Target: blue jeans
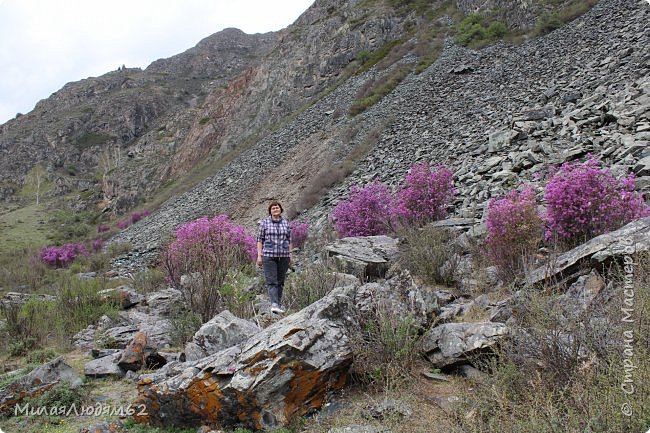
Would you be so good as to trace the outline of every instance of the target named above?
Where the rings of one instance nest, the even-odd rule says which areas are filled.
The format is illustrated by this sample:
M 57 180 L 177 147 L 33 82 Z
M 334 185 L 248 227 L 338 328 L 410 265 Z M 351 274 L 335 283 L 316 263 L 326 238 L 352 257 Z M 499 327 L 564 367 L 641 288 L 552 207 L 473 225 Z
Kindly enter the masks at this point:
M 266 282 L 268 292 L 271 302 L 280 305 L 282 296 L 285 279 L 289 266 L 289 257 L 270 257 L 262 256 L 262 267 Z

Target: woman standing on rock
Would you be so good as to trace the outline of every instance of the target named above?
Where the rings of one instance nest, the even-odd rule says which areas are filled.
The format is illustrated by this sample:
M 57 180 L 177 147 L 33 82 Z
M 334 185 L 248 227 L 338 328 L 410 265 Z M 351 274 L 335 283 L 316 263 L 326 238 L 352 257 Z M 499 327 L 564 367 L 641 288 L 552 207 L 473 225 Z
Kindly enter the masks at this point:
M 262 267 L 271 303 L 271 312 L 281 314 L 285 312 L 285 308 L 281 306 L 281 300 L 286 274 L 291 263 L 291 256 L 293 248 L 291 241 L 291 230 L 289 221 L 282 217 L 283 207 L 278 201 L 272 201 L 268 207 L 268 216 L 261 221 L 259 225 L 257 240 L 257 264 Z

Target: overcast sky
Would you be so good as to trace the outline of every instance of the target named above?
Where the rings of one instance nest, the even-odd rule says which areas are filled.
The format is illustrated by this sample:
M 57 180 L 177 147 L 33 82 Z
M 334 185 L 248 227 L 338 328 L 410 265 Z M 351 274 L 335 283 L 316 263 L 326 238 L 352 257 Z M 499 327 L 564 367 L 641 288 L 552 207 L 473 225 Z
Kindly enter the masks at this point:
M 19 112 L 25 114 L 33 109 L 38 101 L 47 97 L 69 82 L 104 74 L 121 66 L 146 68 L 153 61 L 180 53 L 194 46 L 202 39 L 224 28 L 235 27 L 249 34 L 279 30 L 289 25 L 312 4 L 314 0 L 115 0 L 109 1 L 87 0 L 0 0 L 0 125 L 12 118 Z

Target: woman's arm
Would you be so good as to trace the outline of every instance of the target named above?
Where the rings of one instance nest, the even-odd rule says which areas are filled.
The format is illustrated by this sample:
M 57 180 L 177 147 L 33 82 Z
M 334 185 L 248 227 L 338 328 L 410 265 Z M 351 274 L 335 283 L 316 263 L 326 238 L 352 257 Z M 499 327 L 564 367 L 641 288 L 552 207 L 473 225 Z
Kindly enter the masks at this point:
M 262 257 L 263 243 L 260 241 L 258 241 L 257 244 L 257 263 L 260 267 L 262 264 Z

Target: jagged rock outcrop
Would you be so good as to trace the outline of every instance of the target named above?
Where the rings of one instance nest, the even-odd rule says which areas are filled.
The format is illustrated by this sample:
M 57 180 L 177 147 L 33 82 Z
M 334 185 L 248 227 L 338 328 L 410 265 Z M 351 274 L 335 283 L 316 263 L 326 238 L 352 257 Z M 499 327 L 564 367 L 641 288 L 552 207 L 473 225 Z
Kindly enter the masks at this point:
M 97 324 L 92 324 L 79 332 L 72 339 L 75 346 L 82 349 L 91 349 L 102 345 L 102 344 L 123 349 L 130 343 L 138 332 L 143 332 L 156 348 L 165 348 L 170 346 L 172 325 L 170 319 L 170 315 L 184 306 L 181 292 L 173 288 L 169 288 L 150 293 L 145 297 L 131 290 L 121 288 L 116 291 L 110 290 L 105 292 L 105 296 L 117 296 L 117 300 L 121 302 L 122 307 L 129 309 L 120 311 L 115 321 L 104 315 Z
M 65 360 L 61 355 L 37 368 L 28 374 L 20 378 L 3 388 L 0 392 L 0 414 L 5 415 L 10 415 L 14 406 L 20 403 L 26 398 L 35 397 L 47 391 L 57 384 L 63 382 L 67 382 L 71 388 L 75 388 L 82 384 L 82 380 Z
M 166 359 L 161 355 L 157 353 L 157 349 L 143 332 L 137 332 L 133 337 L 132 341 L 129 343 L 121 354 L 117 364 L 120 368 L 126 371 L 138 371 L 142 368 L 155 369 L 162 367 L 167 363 Z
M 139 393 L 137 404 L 145 404 L 147 416 L 135 416 L 138 421 L 159 425 L 241 425 L 258 430 L 272 428 L 285 423 L 291 418 L 321 407 L 326 400 L 327 392 L 342 388 L 346 381 L 348 368 L 352 360 L 352 348 L 346 330 L 352 325 L 351 320 L 353 286 L 336 289 L 319 301 L 265 329 L 242 343 L 190 364 L 181 374 L 157 382 L 150 378 L 141 380 L 138 385 Z
M 107 200 L 103 205 L 124 209 L 132 206 L 156 189 L 164 178 L 167 165 L 200 112 L 198 108 L 206 96 L 263 57 L 276 44 L 278 33 L 248 35 L 236 29 L 226 29 L 203 40 L 196 46 L 179 55 L 154 62 L 144 71 L 138 68 L 121 68 L 98 77 L 67 84 L 48 98 L 39 102 L 31 112 L 9 121 L 0 127 L 0 181 L 13 187 L 6 192 L 19 190 L 28 170 L 40 162 L 47 170 L 49 180 L 56 184 L 58 194 L 87 189 L 95 189 L 95 200 Z M 102 176 L 100 184 L 93 178 L 98 170 Z
M 557 281 L 571 276 L 572 270 L 576 270 L 579 265 L 587 263 L 598 263 L 614 257 L 622 258 L 650 250 L 650 216 L 629 223 L 620 229 L 598 236 L 571 250 L 561 254 L 554 260 L 546 265 L 536 269 L 526 276 L 526 285 L 533 285 L 539 284 L 549 280 Z

